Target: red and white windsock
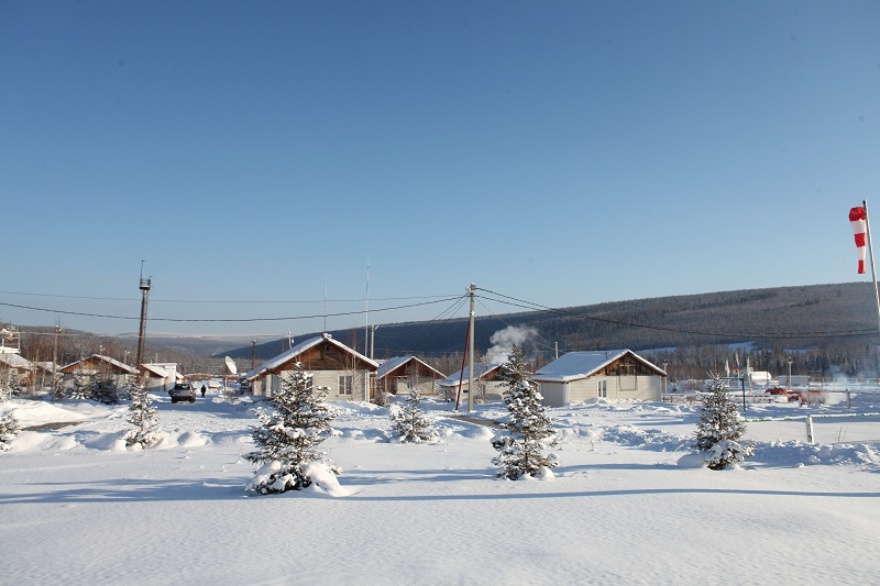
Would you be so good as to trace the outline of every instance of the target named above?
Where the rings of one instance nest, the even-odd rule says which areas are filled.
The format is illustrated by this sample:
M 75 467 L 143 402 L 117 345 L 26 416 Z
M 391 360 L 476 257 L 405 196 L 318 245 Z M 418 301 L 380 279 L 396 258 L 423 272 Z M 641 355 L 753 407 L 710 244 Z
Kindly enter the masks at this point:
M 865 274 L 865 253 L 866 247 L 867 215 L 864 207 L 853 207 L 849 213 L 849 218 L 853 231 L 858 253 L 858 274 Z

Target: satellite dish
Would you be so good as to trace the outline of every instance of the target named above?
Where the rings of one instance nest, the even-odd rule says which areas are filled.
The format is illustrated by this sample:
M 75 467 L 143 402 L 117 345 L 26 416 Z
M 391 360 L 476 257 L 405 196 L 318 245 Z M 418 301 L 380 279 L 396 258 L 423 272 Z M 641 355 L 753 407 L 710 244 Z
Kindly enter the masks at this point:
M 225 359 L 225 364 L 229 374 L 237 374 L 238 370 L 236 365 L 232 358 L 226 355 Z

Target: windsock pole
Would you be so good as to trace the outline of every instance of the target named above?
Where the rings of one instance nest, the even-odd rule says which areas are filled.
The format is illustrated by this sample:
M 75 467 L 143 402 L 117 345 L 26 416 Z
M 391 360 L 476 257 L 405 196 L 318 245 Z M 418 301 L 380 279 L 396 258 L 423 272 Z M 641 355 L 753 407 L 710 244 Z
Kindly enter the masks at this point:
M 872 277 L 875 293 L 874 298 L 878 319 L 878 332 L 880 332 L 880 289 L 878 289 L 878 283 L 874 258 L 874 256 L 868 212 L 867 201 L 863 200 L 862 205 L 864 209 L 866 230 L 867 245 L 870 265 L 871 265 Z

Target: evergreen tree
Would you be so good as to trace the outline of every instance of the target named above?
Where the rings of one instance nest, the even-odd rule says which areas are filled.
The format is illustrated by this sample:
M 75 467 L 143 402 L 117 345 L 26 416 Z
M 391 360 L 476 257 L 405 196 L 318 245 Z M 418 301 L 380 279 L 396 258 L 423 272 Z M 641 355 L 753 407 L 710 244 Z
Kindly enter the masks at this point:
M 19 431 L 19 423 L 12 413 L 8 413 L 0 416 L 0 451 L 5 451 L 10 448 L 10 444 Z
M 399 436 L 399 441 L 404 442 L 416 443 L 436 441 L 439 433 L 433 428 L 433 422 L 425 416 L 419 405 L 421 398 L 417 389 L 412 387 L 404 405 L 394 404 L 390 410 L 394 430 Z
M 74 374 L 72 387 L 68 388 L 66 393 L 69 398 L 74 399 L 87 399 L 90 395 L 93 382 L 91 376 L 77 372 Z
M 301 364 L 297 364 L 296 369 L 282 379 L 282 389 L 268 400 L 272 411 L 260 413 L 260 426 L 253 430 L 252 437 L 258 449 L 244 456 L 248 461 L 262 465 L 248 485 L 247 489 L 261 494 L 278 493 L 305 488 L 313 482 L 307 470 L 310 464 L 323 462 L 325 454 L 318 450 L 318 446 L 331 434 L 332 411 L 326 401 L 323 389 L 313 387 L 311 375 L 303 371 Z M 331 466 L 331 471 L 338 474 L 339 470 Z
M 753 455 L 753 445 L 747 442 L 740 441 L 746 430 L 746 424 L 740 419 L 736 405 L 729 400 L 727 390 L 717 374 L 713 374 L 709 391 L 704 397 L 696 437 L 695 447 L 704 454 L 707 467 L 714 470 L 719 470 L 740 462 Z
M 128 422 L 132 424 L 134 428 L 125 435 L 126 446 L 140 445 L 143 449 L 154 445 L 158 440 L 159 422 L 156 416 L 156 409 L 152 403 L 152 399 L 146 391 L 144 385 L 138 382 L 133 382 L 128 389 L 131 397 Z
M 525 476 L 540 476 L 547 473 L 549 469 L 558 465 L 558 458 L 553 454 L 544 454 L 545 447 L 557 445 L 555 432 L 552 428 L 550 419 L 542 402 L 542 398 L 531 378 L 531 374 L 520 349 L 514 345 L 513 351 L 508 360 L 501 368 L 501 378 L 505 381 L 508 388 L 503 397 L 509 412 L 508 420 L 504 425 L 504 431 L 492 438 L 492 445 L 500 453 L 491 462 L 500 467 L 497 476 L 515 480 Z
M 92 382 L 89 389 L 89 398 L 104 404 L 111 405 L 119 404 L 119 390 L 112 378 L 109 376 L 97 376 Z

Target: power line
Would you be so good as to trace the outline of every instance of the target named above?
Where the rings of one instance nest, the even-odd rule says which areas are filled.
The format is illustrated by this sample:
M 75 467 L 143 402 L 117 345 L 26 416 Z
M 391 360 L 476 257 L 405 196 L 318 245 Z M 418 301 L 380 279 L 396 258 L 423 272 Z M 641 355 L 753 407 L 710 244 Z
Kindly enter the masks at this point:
M 260 318 L 220 319 L 170 318 L 161 318 L 151 317 L 149 321 L 153 322 L 198 323 L 239 323 L 269 321 L 288 321 L 310 319 L 324 317 L 338 317 L 362 314 L 362 310 L 342 312 L 314 314 L 301 316 L 291 316 Z M 0 306 L 66 315 L 124 320 L 138 320 L 139 317 L 102 314 L 51 309 L 0 302 Z M 373 309 L 373 311 L 380 312 L 392 311 L 441 303 L 459 299 L 459 295 L 456 297 L 403 305 L 392 307 Z
M 363 303 L 366 298 L 307 300 L 309 299 L 291 300 L 201 300 L 163 299 L 159 297 L 151 296 L 150 302 L 177 303 L 218 304 L 311 304 L 336 303 Z M 123 298 L 113 297 L 83 296 L 7 291 L 0 290 L 0 294 L 14 295 L 30 297 L 42 297 L 62 299 L 90 300 L 99 301 L 140 301 L 140 298 Z M 373 298 L 370 301 L 403 301 L 423 299 L 440 299 L 441 301 L 456 295 L 457 294 L 443 294 L 420 296 Z
M 601 322 L 613 325 L 683 334 L 698 335 L 713 337 L 744 337 L 767 338 L 795 338 L 807 336 L 816 337 L 850 337 L 861 336 L 875 333 L 875 329 L 807 332 L 764 332 L 760 333 L 748 332 L 712 332 L 674 328 L 645 324 L 640 324 L 607 318 L 596 317 L 557 308 L 553 308 L 502 294 L 486 289 L 478 288 L 478 290 L 503 298 L 499 299 L 485 298 L 493 301 L 534 311 L 554 313 L 584 320 Z

